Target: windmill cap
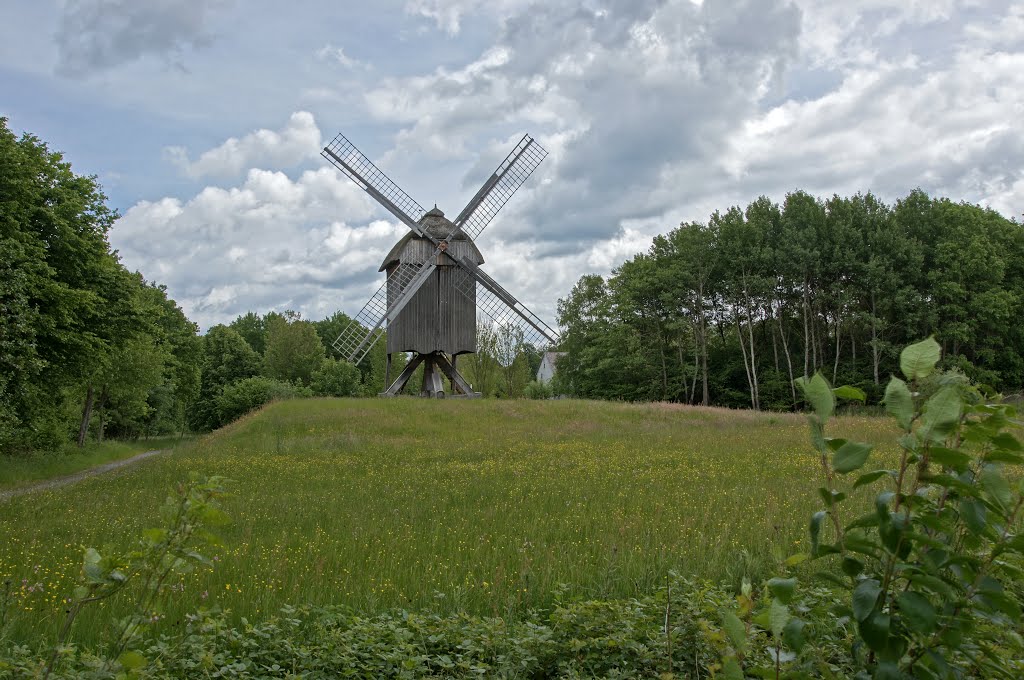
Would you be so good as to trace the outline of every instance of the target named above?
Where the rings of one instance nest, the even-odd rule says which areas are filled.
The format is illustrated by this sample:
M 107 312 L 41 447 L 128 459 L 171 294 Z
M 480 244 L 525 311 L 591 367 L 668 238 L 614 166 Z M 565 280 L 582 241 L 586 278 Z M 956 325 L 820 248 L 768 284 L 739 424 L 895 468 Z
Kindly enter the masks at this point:
M 428 234 L 433 237 L 439 239 L 443 239 L 448 238 L 451 234 L 451 240 L 466 238 L 461 230 L 454 234 L 455 226 L 451 221 L 444 217 L 444 213 L 435 206 L 435 207 L 424 214 L 419 223 Z

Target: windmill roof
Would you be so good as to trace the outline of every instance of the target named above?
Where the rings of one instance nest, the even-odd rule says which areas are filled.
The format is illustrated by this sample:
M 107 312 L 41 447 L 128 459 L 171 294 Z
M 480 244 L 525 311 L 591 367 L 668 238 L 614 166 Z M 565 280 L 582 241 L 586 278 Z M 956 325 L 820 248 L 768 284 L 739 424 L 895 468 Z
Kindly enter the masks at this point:
M 444 217 L 444 213 L 436 207 L 426 212 L 418 222 L 424 232 L 436 239 L 448 239 L 448 249 L 450 255 L 467 257 L 477 264 L 483 264 L 484 258 L 473 242 L 461 229 L 456 230 L 454 223 Z M 391 264 L 397 261 L 422 261 L 432 253 L 435 248 L 432 242 L 410 231 L 392 247 L 378 270 L 383 272 Z

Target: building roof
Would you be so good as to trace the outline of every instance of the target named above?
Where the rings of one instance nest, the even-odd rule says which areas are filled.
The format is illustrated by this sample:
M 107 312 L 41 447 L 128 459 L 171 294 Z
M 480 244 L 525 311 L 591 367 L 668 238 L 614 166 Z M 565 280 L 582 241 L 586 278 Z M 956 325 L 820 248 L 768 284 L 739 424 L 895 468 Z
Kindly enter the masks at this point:
M 460 229 L 452 233 L 455 228 L 454 223 L 444 217 L 444 213 L 435 206 L 420 219 L 419 223 L 425 232 L 436 239 L 444 239 L 452 234 L 448 241 L 448 249 L 454 257 L 467 257 L 478 265 L 484 262 L 482 255 L 470 238 Z M 379 271 L 384 271 L 393 263 L 399 261 L 412 261 L 421 262 L 435 250 L 432 242 L 410 231 L 396 243 L 386 256 L 380 266 Z

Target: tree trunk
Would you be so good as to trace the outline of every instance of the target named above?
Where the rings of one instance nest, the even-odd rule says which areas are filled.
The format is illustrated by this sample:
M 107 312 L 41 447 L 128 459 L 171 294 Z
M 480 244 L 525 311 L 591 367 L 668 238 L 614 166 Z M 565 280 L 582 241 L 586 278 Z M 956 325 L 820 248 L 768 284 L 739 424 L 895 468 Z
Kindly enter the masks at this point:
M 809 308 L 807 288 L 807 282 L 805 278 L 804 283 L 802 311 L 804 330 L 804 378 L 809 377 L 809 365 L 811 346 L 809 323 Z
M 77 442 L 79 448 L 83 447 L 87 434 L 92 412 L 94 400 L 94 391 L 91 383 L 88 387 L 85 402 L 83 408 L 83 412 Z
M 752 384 L 753 408 L 760 411 L 759 396 L 759 387 L 755 356 L 755 345 L 753 331 L 753 320 L 749 294 L 746 285 L 744 285 L 744 292 L 747 316 L 747 324 L 749 341 L 750 367 L 750 372 Z
M 739 320 L 738 315 L 734 315 L 738 339 L 741 350 L 745 370 L 751 397 L 752 408 L 757 411 L 755 392 L 750 370 L 747 359 L 747 352 L 744 344 L 742 327 Z
M 876 303 L 875 291 L 871 292 L 871 325 L 872 339 L 871 343 L 872 351 L 873 379 L 876 386 L 880 385 L 879 374 L 879 368 L 880 354 L 878 345 L 877 328 Z
M 108 397 L 108 389 L 106 385 L 104 385 L 99 398 L 97 406 L 99 413 L 99 423 L 97 439 L 99 443 L 104 441 L 104 436 L 106 420 L 106 404 Z
M 784 352 L 787 364 L 790 385 L 794 408 L 797 406 L 797 396 L 795 386 L 795 381 L 790 353 L 782 320 L 783 309 L 780 303 L 778 318 L 779 334 L 782 340 Z
M 768 306 L 768 318 L 767 322 L 771 332 L 770 331 L 776 373 L 780 373 L 780 364 L 779 359 L 778 346 L 776 338 L 776 334 L 774 328 L 770 323 L 774 311 L 773 307 L 770 303 Z
M 840 355 L 841 341 L 841 324 L 839 318 L 837 317 L 835 326 L 836 342 L 836 347 L 833 370 L 833 377 L 832 382 L 834 386 L 837 379 L 837 375 Z
M 698 320 L 700 336 L 701 366 L 702 364 L 702 405 L 708 406 L 710 402 L 709 394 L 707 336 L 707 321 L 704 306 L 703 284 L 698 285 Z

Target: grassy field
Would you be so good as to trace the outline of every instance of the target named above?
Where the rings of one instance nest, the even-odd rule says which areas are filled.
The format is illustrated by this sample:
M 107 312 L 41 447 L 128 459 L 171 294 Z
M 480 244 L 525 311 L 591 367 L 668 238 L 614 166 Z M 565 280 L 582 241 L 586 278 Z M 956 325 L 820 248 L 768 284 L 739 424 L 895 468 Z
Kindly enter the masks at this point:
M 0 491 L 27 485 L 43 480 L 71 474 L 107 463 L 124 459 L 145 451 L 173 448 L 181 443 L 180 437 L 165 437 L 126 441 L 109 440 L 102 443 L 91 442 L 80 449 L 71 445 L 65 450 L 52 453 L 20 457 L 0 456 Z
M 164 456 L 65 488 L 0 503 L 0 580 L 12 580 L 13 635 L 26 640 L 52 636 L 79 571 L 83 545 L 128 544 L 141 529 L 158 524 L 156 509 L 172 485 L 194 471 L 231 477 L 234 496 L 225 503 L 234 523 L 222 531 L 224 542 L 213 569 L 184 576 L 160 626 L 179 626 L 185 613 L 216 604 L 241 616 L 259 618 L 286 603 L 343 603 L 369 613 L 394 606 L 515 616 L 530 607 L 546 607 L 557 597 L 621 597 L 647 592 L 663 581 L 670 570 L 721 582 L 763 577 L 805 542 L 807 517 L 817 508 L 818 462 L 811 452 L 804 417 L 660 405 L 637 405 L 573 401 L 321 400 L 282 402 Z M 848 417 L 837 419 L 831 434 L 881 443 L 893 441 L 893 426 L 885 419 Z M 99 606 L 76 623 L 79 640 L 96 638 L 112 613 Z

